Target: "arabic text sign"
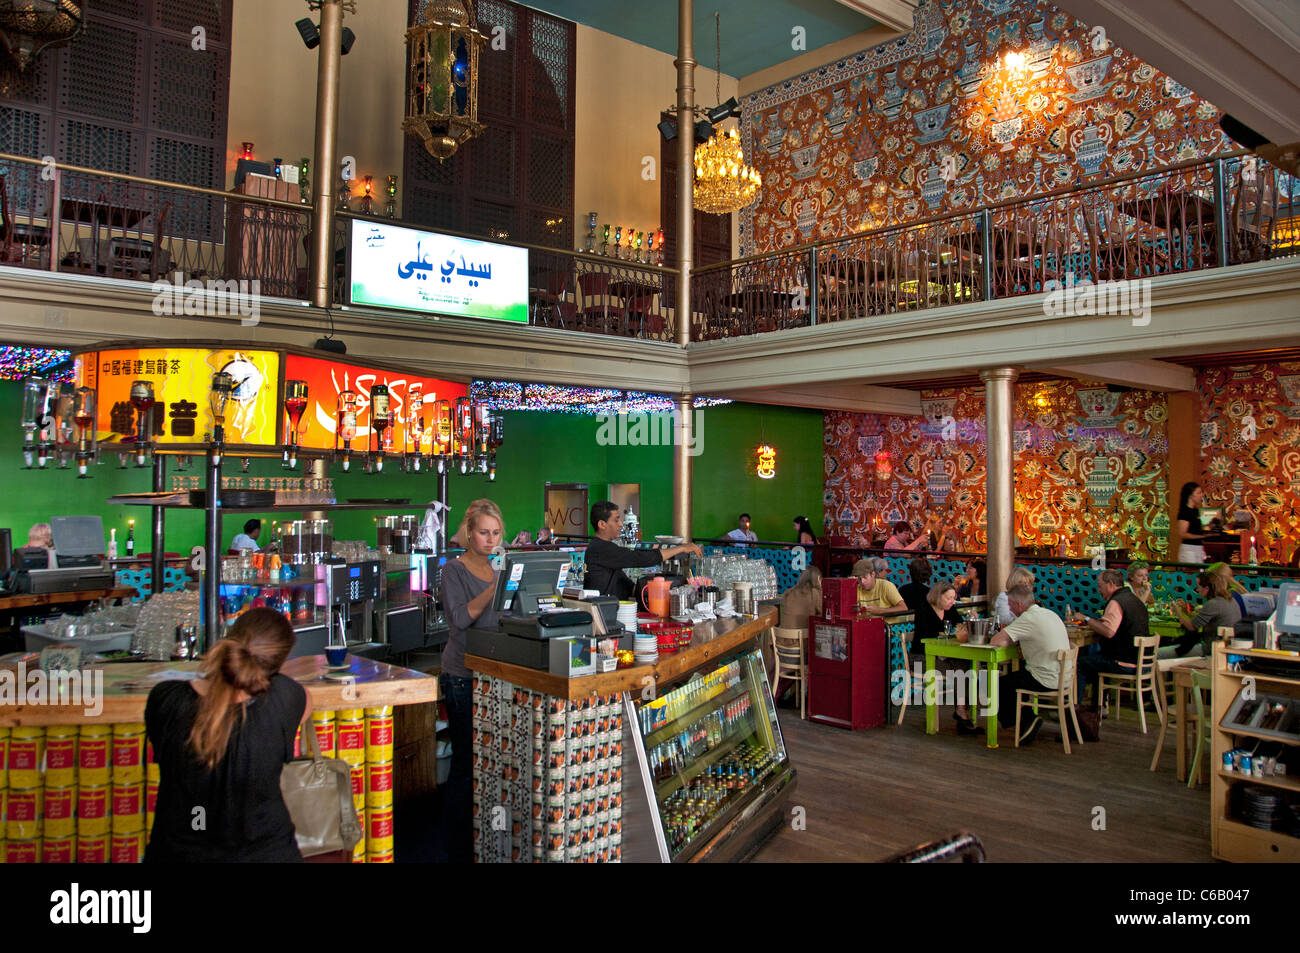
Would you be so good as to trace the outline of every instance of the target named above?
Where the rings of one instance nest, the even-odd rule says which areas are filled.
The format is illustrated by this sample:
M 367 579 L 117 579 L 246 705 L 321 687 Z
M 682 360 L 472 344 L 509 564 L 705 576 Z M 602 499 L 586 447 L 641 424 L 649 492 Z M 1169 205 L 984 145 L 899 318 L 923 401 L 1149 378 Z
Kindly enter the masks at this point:
M 300 423 L 300 446 L 333 450 L 338 394 L 347 388 L 357 393 L 357 437 L 353 442 L 354 449 L 366 446 L 370 435 L 369 390 L 373 384 L 387 384 L 397 431 L 392 435 L 395 450 L 414 449 L 409 446 L 412 414 L 407 397 L 412 384 L 421 384 L 423 395 L 422 426 L 417 419 L 415 430 L 422 429 L 421 453 L 431 454 L 432 427 L 435 421 L 436 401 L 445 399 L 453 401 L 468 394 L 468 385 L 397 372 L 370 369 L 363 366 L 292 354 L 286 357 L 285 380 L 304 380 L 308 386 L 308 405 Z
M 528 257 L 526 249 L 460 238 L 379 223 L 354 221 L 351 228 L 350 299 L 352 304 L 397 308 L 456 316 L 484 318 L 526 323 L 528 314 Z
M 77 382 L 97 389 L 97 430 L 100 443 L 115 442 L 135 433 L 137 416 L 129 401 L 133 380 L 151 381 L 156 405 L 163 406 L 162 425 L 153 432 L 158 443 L 197 443 L 209 440 L 213 425 L 209 401 L 213 373 L 224 370 L 233 376 L 236 385 L 226 409 L 225 436 L 230 444 L 275 445 L 277 438 L 277 383 L 280 355 L 272 351 L 159 347 L 139 349 L 100 350 L 77 357 Z

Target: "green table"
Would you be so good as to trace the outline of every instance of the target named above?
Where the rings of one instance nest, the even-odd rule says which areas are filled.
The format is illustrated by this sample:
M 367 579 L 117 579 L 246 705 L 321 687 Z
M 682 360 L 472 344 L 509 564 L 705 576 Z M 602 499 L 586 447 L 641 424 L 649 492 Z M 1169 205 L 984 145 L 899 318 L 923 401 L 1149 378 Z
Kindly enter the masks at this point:
M 1176 618 L 1149 616 L 1148 627 L 1150 634 L 1160 634 L 1164 643 L 1175 640 L 1188 633 Z
M 940 657 L 973 661 L 977 685 L 979 664 L 987 667 L 988 694 L 990 702 L 986 716 L 987 748 L 998 748 L 996 711 L 998 706 L 999 663 L 1006 661 L 1018 661 L 1020 657 L 1019 648 L 1014 644 L 998 647 L 960 643 L 952 638 L 933 638 L 922 640 L 925 652 L 927 678 L 934 677 L 927 674 L 936 671 L 935 660 Z M 926 734 L 937 734 L 936 697 L 937 692 L 928 690 L 925 694 L 926 712 Z

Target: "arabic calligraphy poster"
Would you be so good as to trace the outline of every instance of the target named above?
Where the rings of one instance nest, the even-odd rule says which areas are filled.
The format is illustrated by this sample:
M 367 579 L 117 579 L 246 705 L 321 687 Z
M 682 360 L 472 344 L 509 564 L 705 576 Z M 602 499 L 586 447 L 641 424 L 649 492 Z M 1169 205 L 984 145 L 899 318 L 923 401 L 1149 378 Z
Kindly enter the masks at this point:
M 353 446 L 366 446 L 371 432 L 369 392 L 374 384 L 386 384 L 389 389 L 390 403 L 397 425 L 393 434 L 394 449 L 403 452 L 413 449 L 411 442 L 415 435 L 419 436 L 421 453 L 431 453 L 437 401 L 467 396 L 468 385 L 399 372 L 371 369 L 367 367 L 294 354 L 286 356 L 285 380 L 302 380 L 308 384 L 308 405 L 300 423 L 300 446 L 330 450 L 335 446 L 336 415 L 339 392 L 351 390 L 358 394 L 357 436 Z M 411 411 L 407 398 L 412 384 L 421 384 L 424 406 L 418 415 Z
M 353 221 L 351 233 L 350 303 L 439 314 L 526 323 L 528 318 L 528 255 L 525 249 L 377 223 Z
M 235 389 L 227 406 L 225 428 L 227 443 L 242 445 L 274 445 L 277 441 L 277 391 L 280 356 L 277 352 L 229 349 L 158 348 L 104 350 L 81 355 L 76 362 L 78 383 L 98 389 L 97 434 L 100 443 L 118 442 L 135 434 L 138 417 L 129 400 L 133 380 L 151 381 L 155 399 L 153 437 L 161 444 L 207 442 L 214 426 L 208 397 L 214 372 L 225 370 L 235 378 Z

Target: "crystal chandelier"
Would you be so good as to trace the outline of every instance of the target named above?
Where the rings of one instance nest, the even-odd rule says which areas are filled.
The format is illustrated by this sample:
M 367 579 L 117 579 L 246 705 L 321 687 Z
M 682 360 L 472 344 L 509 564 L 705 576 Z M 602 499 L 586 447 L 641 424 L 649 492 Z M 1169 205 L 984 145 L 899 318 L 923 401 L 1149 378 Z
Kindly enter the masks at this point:
M 694 160 L 695 166 L 694 204 L 697 209 L 710 214 L 729 214 L 754 203 L 762 183 L 760 172 L 746 164 L 738 133 L 734 128 L 723 132 L 716 129 L 708 141 L 696 147 Z M 720 16 L 715 12 L 716 64 L 716 97 L 720 103 Z
M 735 128 L 724 132 L 717 132 L 705 143 L 697 147 L 695 153 L 695 173 L 694 204 L 697 209 L 712 214 L 727 214 L 741 209 L 753 203 L 762 184 L 761 174 L 746 163 L 742 147 Z

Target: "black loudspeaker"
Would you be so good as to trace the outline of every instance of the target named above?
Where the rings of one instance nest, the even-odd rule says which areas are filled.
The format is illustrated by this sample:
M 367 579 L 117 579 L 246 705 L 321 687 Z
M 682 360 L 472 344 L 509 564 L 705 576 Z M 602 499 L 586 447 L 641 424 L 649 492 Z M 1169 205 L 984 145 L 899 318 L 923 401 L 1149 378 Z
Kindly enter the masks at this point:
M 10 528 L 0 528 L 0 578 L 6 575 L 12 570 L 12 533 Z

